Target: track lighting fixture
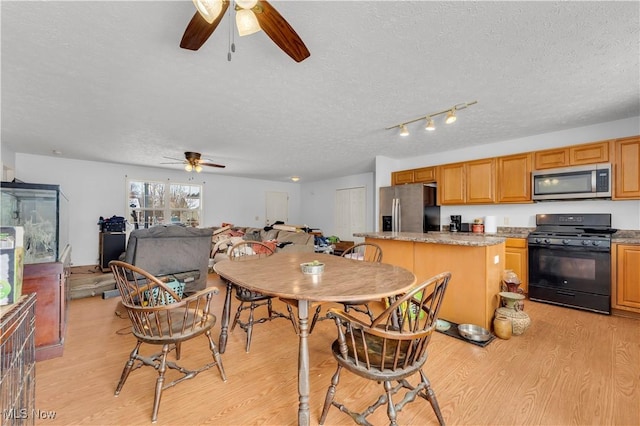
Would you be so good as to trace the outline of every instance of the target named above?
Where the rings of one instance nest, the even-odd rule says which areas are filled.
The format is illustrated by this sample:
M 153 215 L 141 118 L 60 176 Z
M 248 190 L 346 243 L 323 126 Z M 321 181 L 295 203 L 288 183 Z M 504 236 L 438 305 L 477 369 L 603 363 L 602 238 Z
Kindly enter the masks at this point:
M 447 114 L 445 121 L 446 124 L 450 124 L 454 123 L 457 119 L 456 115 L 455 114 L 455 109 L 451 109 Z
M 429 131 L 433 131 L 435 130 L 435 126 L 433 120 L 430 116 L 427 116 L 426 120 L 427 120 L 425 127 L 425 130 Z
M 400 128 L 400 136 L 409 136 L 409 131 L 406 125 L 422 120 L 426 120 L 425 130 L 430 131 L 436 130 L 433 118 L 440 115 L 446 114 L 445 121 L 446 124 L 450 124 L 455 122 L 457 118 L 456 113 L 458 111 L 466 108 L 477 103 L 477 101 L 458 104 L 452 107 L 435 113 L 424 115 L 418 118 L 406 121 L 386 128 L 386 130 L 397 128 Z

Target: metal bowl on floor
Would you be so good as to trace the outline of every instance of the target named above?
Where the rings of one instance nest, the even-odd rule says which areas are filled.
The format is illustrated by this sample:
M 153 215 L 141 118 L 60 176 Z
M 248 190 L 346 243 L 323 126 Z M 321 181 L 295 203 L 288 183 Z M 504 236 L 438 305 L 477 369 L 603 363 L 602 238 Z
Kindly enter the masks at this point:
M 491 337 L 491 333 L 486 329 L 480 326 L 472 324 L 459 324 L 458 329 L 459 333 L 466 339 L 478 342 L 484 342 L 488 341 Z

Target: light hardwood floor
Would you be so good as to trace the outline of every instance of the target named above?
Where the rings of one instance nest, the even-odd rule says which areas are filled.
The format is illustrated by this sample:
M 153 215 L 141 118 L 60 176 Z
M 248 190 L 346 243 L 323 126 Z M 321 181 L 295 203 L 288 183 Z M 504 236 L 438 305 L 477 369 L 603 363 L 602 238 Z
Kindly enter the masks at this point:
M 525 307 L 533 321 L 525 334 L 505 341 L 497 339 L 484 349 L 437 332 L 433 337 L 425 370 L 435 391 L 446 422 L 452 425 L 640 425 L 640 320 L 602 315 L 527 301 Z M 148 367 L 133 371 L 118 398 L 113 395 L 122 369 L 135 340 L 127 332 L 129 320 L 114 315 L 118 300 L 93 297 L 70 302 L 68 327 L 63 357 L 40 362 L 36 365 L 36 410 L 56 412 L 55 419 L 36 419 L 36 425 L 148 425 L 150 419 L 156 372 Z M 160 407 L 158 425 L 292 425 L 297 423 L 297 338 L 289 321 L 280 319 L 255 326 L 250 354 L 244 352 L 245 333 L 239 328 L 230 334 L 226 353 L 222 355 L 228 381 L 223 384 L 215 368 L 165 391 Z M 329 351 L 336 327 L 329 321 L 321 321 L 310 337 L 311 423 L 317 425 L 326 390 L 336 365 Z M 364 408 L 375 400 L 381 387 L 344 372 L 335 399 Z M 399 415 L 399 423 L 405 425 L 438 424 L 428 402 L 419 399 L 405 407 Z M 183 346 L 183 364 L 194 366 L 209 360 L 210 356 L 205 339 L 199 338 Z M 352 425 L 351 418 L 332 407 L 326 425 Z M 222 290 L 213 303 L 218 322 L 214 331 L 217 339 L 224 294 Z M 389 424 L 382 408 L 369 419 L 373 424 Z M 209 285 L 220 286 L 219 281 L 212 274 Z

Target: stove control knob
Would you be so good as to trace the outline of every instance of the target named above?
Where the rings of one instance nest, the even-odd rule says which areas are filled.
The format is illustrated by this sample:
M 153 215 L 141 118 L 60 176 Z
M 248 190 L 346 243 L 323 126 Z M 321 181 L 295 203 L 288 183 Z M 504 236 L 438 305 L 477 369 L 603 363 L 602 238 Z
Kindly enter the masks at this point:
M 549 244 L 550 242 L 550 240 L 545 238 L 543 241 L 545 244 Z
M 535 238 L 534 241 L 536 243 L 540 243 L 541 241 L 541 239 L 539 238 Z
M 599 246 L 601 243 L 601 241 L 596 240 L 595 242 L 594 240 L 592 244 L 595 246 Z
M 571 241 L 572 240 L 567 239 L 563 239 L 562 242 L 564 245 L 568 245 Z
M 583 240 L 582 242 L 583 243 L 581 244 L 585 246 L 590 244 L 590 241 L 588 240 Z

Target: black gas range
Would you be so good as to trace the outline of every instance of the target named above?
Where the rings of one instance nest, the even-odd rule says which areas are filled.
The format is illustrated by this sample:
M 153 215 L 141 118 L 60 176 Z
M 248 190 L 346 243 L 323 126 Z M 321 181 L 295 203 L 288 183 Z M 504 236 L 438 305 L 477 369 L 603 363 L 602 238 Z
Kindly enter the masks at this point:
M 611 214 L 537 214 L 536 219 L 537 228 L 528 235 L 529 257 L 529 297 L 534 300 L 610 314 L 611 268 L 611 235 L 617 231 L 611 227 Z

